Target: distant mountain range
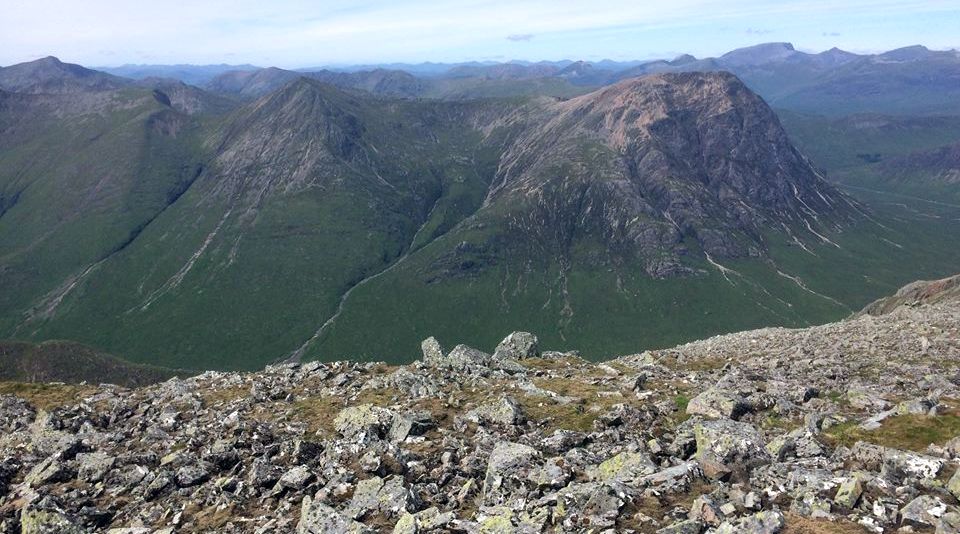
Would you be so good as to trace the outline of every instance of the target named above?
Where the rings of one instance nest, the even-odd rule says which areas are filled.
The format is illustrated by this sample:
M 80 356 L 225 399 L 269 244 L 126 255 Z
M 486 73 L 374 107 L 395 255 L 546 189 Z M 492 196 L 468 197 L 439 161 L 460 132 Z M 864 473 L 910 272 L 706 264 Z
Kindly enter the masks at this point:
M 397 70 L 299 72 L 271 69 L 222 71 L 200 87 L 167 78 L 129 79 L 48 58 L 0 69 L 0 288 L 0 336 L 30 340 L 72 339 L 136 361 L 182 368 L 255 368 L 280 359 L 341 358 L 404 360 L 414 357 L 419 340 L 434 334 L 486 346 L 512 328 L 536 331 L 553 346 L 592 347 L 594 359 L 641 346 L 664 346 L 710 334 L 772 324 L 801 325 L 840 317 L 908 280 L 948 274 L 960 259 L 960 236 L 948 218 L 920 219 L 874 211 L 828 182 L 816 160 L 792 145 L 817 146 L 804 127 L 837 120 L 793 111 L 789 135 L 766 101 L 805 103 L 798 95 L 854 73 L 882 78 L 889 68 L 905 74 L 866 102 L 889 107 L 921 72 L 948 102 L 956 54 L 909 48 L 876 56 L 855 56 L 837 51 L 808 55 L 778 43 L 740 50 L 710 61 L 684 57 L 614 70 L 584 63 L 461 66 L 429 78 Z M 916 101 L 909 108 L 919 113 L 933 102 Z M 822 113 L 842 113 L 827 101 Z
M 210 66 L 127 66 L 102 70 L 111 74 L 135 78 L 158 77 L 174 78 L 218 92 L 249 97 L 261 96 L 303 75 L 348 88 L 356 88 L 391 96 L 455 98 L 531 94 L 572 96 L 631 77 L 660 72 L 725 71 L 734 73 L 775 107 L 797 111 L 833 115 L 856 113 L 927 114 L 960 113 L 960 56 L 957 51 L 933 51 L 921 46 L 913 46 L 873 55 L 856 54 L 835 48 L 815 54 L 798 51 L 790 43 L 768 43 L 729 52 L 717 58 L 698 59 L 687 54 L 668 60 L 618 62 L 609 60 L 592 63 L 577 61 L 495 63 L 491 62 L 396 64 L 291 70 L 222 65 Z

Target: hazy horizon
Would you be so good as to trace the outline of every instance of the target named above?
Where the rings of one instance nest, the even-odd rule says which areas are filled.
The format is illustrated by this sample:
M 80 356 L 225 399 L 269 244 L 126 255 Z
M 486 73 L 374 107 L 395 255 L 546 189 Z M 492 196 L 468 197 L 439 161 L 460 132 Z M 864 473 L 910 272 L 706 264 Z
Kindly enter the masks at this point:
M 940 0 L 889 1 L 883 0 L 856 0 L 839 5 L 823 1 L 789 1 L 772 4 L 757 0 L 680 0 L 669 7 L 637 5 L 625 0 L 612 0 L 600 5 L 572 1 L 548 2 L 542 0 L 507 2 L 502 0 L 441 2 L 428 0 L 349 2 L 339 0 L 319 6 L 305 0 L 282 0 L 267 8 L 252 0 L 193 3 L 181 1 L 138 5 L 111 0 L 80 4 L 59 0 L 43 0 L 35 3 L 9 6 L 0 26 L 3 44 L 0 64 L 9 65 L 52 55 L 72 63 L 108 67 L 130 64 L 246 64 L 295 68 L 394 63 L 516 61 L 603 60 L 623 61 L 668 58 L 687 53 L 700 57 L 718 56 L 730 50 L 765 42 L 792 42 L 798 50 L 818 52 L 835 47 L 858 53 L 873 53 L 918 44 L 939 50 L 960 48 L 960 9 L 955 2 Z

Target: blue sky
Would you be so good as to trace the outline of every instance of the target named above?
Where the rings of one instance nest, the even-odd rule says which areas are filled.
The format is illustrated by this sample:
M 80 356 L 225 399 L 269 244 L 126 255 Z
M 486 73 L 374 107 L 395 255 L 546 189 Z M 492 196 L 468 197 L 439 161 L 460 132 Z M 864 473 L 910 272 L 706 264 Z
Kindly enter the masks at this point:
M 835 46 L 857 52 L 874 52 L 920 43 L 935 49 L 960 48 L 960 0 L 834 0 L 830 1 L 690 0 L 651 1 L 647 0 L 568 1 L 564 0 L 327 0 L 191 0 L 146 1 L 138 0 L 5 0 L 0 25 L 0 64 L 6 65 L 49 55 L 80 64 L 110 66 L 128 63 L 249 63 L 290 68 L 327 65 L 398 62 L 494 60 L 627 59 L 671 58 L 683 52 L 703 57 L 762 42 L 790 41 L 800 50 L 819 51 Z

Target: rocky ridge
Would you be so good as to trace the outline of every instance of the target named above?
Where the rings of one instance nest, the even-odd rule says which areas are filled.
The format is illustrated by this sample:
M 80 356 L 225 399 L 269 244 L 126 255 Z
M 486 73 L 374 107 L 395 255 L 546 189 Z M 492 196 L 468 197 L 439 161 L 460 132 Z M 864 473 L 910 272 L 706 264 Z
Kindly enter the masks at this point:
M 647 352 L 593 364 L 572 353 L 541 351 L 536 335 L 513 332 L 490 354 L 461 344 L 446 352 L 435 338 L 424 340 L 421 360 L 406 366 L 347 362 L 274 365 L 254 374 L 212 372 L 132 390 L 106 384 L 71 386 L 74 398 L 51 395 L 57 386 L 19 390 L 0 398 L 0 532 L 396 532 L 657 532 L 661 533 L 892 532 L 959 532 L 960 436 L 960 300 L 951 298 L 803 330 L 767 329 L 719 337 L 666 350 Z

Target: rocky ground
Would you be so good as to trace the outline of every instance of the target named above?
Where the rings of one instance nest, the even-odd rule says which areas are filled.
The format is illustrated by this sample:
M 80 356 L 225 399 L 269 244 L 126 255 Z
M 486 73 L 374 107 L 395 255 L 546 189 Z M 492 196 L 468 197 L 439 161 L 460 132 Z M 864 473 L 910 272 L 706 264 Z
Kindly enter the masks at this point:
M 960 475 L 955 475 L 960 451 L 960 299 L 939 299 L 935 303 L 896 306 L 889 312 L 803 330 L 768 329 L 723 336 L 667 350 L 647 352 L 596 365 L 573 353 L 541 352 L 534 335 L 514 332 L 491 355 L 462 345 L 445 352 L 432 337 L 423 343 L 423 359 L 405 367 L 345 362 L 278 365 L 249 374 L 213 372 L 136 389 L 112 386 L 3 384 L 0 405 L 0 533 L 296 532 L 300 533 L 553 532 L 769 533 L 960 532 Z

